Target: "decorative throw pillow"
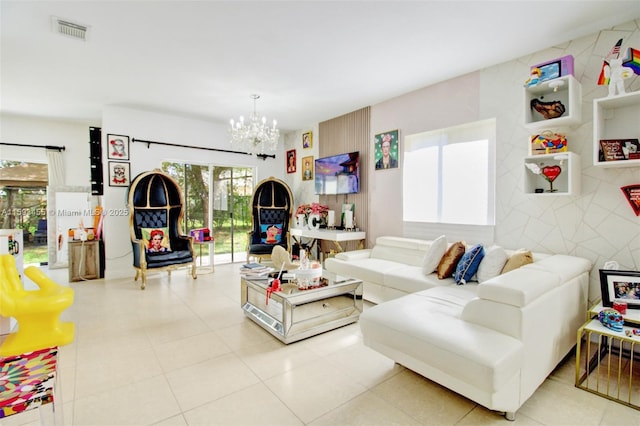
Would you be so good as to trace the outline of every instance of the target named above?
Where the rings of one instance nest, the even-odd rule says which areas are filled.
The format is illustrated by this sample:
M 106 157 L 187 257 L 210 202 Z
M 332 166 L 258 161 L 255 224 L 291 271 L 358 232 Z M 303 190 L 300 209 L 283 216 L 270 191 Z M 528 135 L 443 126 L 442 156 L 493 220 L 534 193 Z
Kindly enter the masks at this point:
M 447 240 L 444 234 L 432 241 L 431 245 L 427 251 L 423 260 L 423 273 L 427 275 L 431 274 L 437 267 L 440 261 L 444 255 L 447 249 Z
M 481 283 L 497 276 L 501 274 L 501 272 L 509 257 L 503 247 L 494 245 L 485 250 L 485 255 L 478 268 L 477 275 L 478 281 Z
M 484 247 L 480 244 L 476 244 L 462 256 L 456 267 L 454 279 L 458 285 L 463 285 L 470 280 L 477 271 L 480 264 L 485 254 Z
M 465 244 L 463 241 L 459 241 L 452 244 L 445 253 L 439 263 L 437 267 L 437 275 L 439 279 L 444 279 L 452 276 L 460 259 L 464 255 L 465 251 Z
M 261 237 L 261 242 L 267 244 L 277 244 L 281 242 L 282 236 L 282 229 L 281 225 L 261 225 L 261 234 L 265 234 L 265 237 Z
M 527 264 L 533 263 L 533 256 L 531 251 L 523 249 L 519 249 L 512 254 L 507 261 L 501 272 L 503 274 L 521 267 Z
M 168 236 L 168 230 L 167 226 L 162 228 L 141 228 L 142 239 L 147 253 L 159 253 L 172 251 L 171 250 L 170 244 Z

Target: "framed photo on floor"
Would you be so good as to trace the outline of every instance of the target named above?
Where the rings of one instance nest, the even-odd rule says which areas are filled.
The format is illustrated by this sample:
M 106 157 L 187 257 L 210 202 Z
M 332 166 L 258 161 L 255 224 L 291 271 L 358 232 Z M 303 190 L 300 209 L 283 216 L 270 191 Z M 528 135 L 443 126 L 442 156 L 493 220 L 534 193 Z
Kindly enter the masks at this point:
M 612 307 L 614 302 L 626 302 L 629 309 L 640 309 L 640 271 L 601 270 L 599 269 L 602 295 L 602 302 L 604 307 Z

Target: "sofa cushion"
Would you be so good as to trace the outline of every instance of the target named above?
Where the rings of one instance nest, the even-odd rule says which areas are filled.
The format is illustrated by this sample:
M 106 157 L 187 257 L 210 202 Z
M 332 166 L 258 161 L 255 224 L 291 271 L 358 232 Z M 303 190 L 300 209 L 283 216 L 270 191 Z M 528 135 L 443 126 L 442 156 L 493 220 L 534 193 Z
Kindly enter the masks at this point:
M 527 265 L 525 269 L 542 269 L 556 273 L 560 276 L 562 281 L 565 282 L 570 280 L 582 274 L 591 270 L 592 265 L 590 261 L 586 259 L 567 255 L 558 255 L 560 254 L 547 257 L 545 257 L 539 260 L 536 259 L 534 263 Z
M 371 257 L 374 258 L 389 260 L 412 266 L 422 266 L 425 254 L 430 247 L 431 241 L 397 237 L 377 237 L 376 244 L 371 250 Z
M 524 249 L 517 250 L 510 256 L 502 270 L 502 274 L 512 271 L 521 267 L 527 264 L 533 263 L 533 256 L 531 251 Z
M 523 307 L 547 292 L 558 286 L 563 282 L 559 274 L 538 268 L 531 265 L 527 265 L 520 268 L 498 276 L 491 279 L 478 285 L 478 296 L 481 298 L 511 305 L 518 307 Z
M 404 265 L 404 267 L 391 270 L 384 275 L 384 280 L 382 284 L 386 287 L 392 288 L 407 293 L 414 293 L 435 287 L 450 286 L 454 284 L 453 278 L 449 278 L 441 280 L 438 279 L 435 273 L 427 275 L 424 274 L 421 267 L 411 266 Z
M 437 275 L 439 279 L 443 279 L 452 276 L 460 259 L 464 255 L 465 251 L 465 242 L 459 241 L 452 244 L 447 250 L 439 263 L 437 267 Z
M 260 224 L 261 234 L 261 243 L 266 244 L 277 244 L 281 242 L 282 236 L 282 224 Z
M 480 263 L 485 255 L 483 244 L 476 244 L 462 256 L 456 267 L 454 278 L 457 285 L 462 285 L 471 280 L 471 279 L 476 273 Z
M 381 259 L 372 258 L 356 259 L 349 261 L 345 261 L 338 259 L 330 259 L 325 262 L 325 269 L 340 276 L 350 277 L 374 283 L 382 284 L 384 281 L 385 274 L 398 269 L 407 268 L 407 265 L 392 261 Z
M 169 239 L 168 227 L 159 227 L 155 228 L 141 228 L 142 238 L 146 253 L 157 253 L 170 252 L 171 250 Z M 159 246 L 154 245 L 154 239 L 159 239 Z
M 471 385 L 488 392 L 492 392 L 503 387 L 518 371 L 521 366 L 523 347 L 521 342 L 509 336 L 475 324 L 464 321 L 459 318 L 462 306 L 466 303 L 463 294 L 473 297 L 472 286 L 459 287 L 440 287 L 401 297 L 367 309 L 361 315 L 359 321 L 365 344 L 380 343 Z
M 501 274 L 501 272 L 509 257 L 506 252 L 501 246 L 494 245 L 485 250 L 485 255 L 478 268 L 477 275 L 477 280 L 481 283 Z
M 436 269 L 440 261 L 444 255 L 448 247 L 447 240 L 445 235 L 441 235 L 432 242 L 424 257 L 423 262 L 423 273 L 426 275 L 433 273 Z

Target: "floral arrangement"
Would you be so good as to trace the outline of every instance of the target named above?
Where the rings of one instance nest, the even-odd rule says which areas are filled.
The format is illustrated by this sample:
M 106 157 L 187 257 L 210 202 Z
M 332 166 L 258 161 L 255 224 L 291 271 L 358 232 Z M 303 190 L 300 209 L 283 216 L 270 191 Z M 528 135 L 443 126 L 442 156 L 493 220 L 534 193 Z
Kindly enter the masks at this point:
M 296 211 L 296 215 L 300 214 L 304 214 L 307 219 L 310 214 L 319 214 L 321 218 L 326 218 L 329 208 L 328 206 L 313 202 L 315 203 L 308 204 L 303 204 L 299 205 Z

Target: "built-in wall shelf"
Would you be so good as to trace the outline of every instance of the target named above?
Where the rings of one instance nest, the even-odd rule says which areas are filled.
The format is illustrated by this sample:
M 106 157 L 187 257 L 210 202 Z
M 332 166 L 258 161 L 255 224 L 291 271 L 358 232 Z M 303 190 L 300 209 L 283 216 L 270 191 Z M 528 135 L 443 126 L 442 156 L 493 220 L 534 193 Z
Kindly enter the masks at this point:
M 593 100 L 593 162 L 595 166 L 604 167 L 640 167 L 640 159 L 629 159 L 629 148 L 624 140 L 635 139 L 640 139 L 640 91 L 637 91 Z M 601 148 L 601 140 L 619 141 L 622 149 L 621 159 L 606 161 Z M 639 148 L 631 146 L 634 151 Z
M 542 82 L 534 86 L 528 86 L 524 88 L 524 112 L 525 126 L 530 129 L 544 129 L 578 125 L 581 121 L 581 85 L 572 75 L 569 75 Z M 564 109 L 564 113 L 556 118 L 546 118 L 532 106 L 533 99 L 549 106 L 546 108 L 552 108 L 560 103 Z
M 580 184 L 581 171 L 580 156 L 572 152 L 563 152 L 561 153 L 536 155 L 525 157 L 524 162 L 525 167 L 524 174 L 524 189 L 525 193 L 538 196 L 579 195 L 581 189 Z M 543 175 L 545 167 L 548 167 L 547 173 L 550 174 L 557 171 L 559 167 L 560 172 L 553 182 L 554 193 L 549 191 L 551 187 L 548 181 Z M 533 169 L 539 170 L 539 173 L 534 173 L 527 164 L 533 165 Z

